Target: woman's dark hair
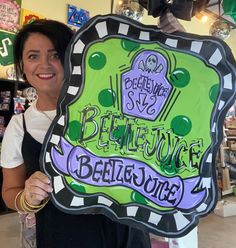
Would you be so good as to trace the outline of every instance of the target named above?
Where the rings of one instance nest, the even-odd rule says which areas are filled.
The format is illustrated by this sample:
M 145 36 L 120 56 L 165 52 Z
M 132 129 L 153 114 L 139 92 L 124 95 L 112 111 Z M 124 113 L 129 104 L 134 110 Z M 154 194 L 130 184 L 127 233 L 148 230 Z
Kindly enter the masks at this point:
M 15 38 L 14 41 L 13 51 L 16 76 L 18 78 L 23 76 L 23 69 L 22 56 L 25 43 L 31 33 L 39 33 L 44 35 L 51 41 L 54 46 L 56 51 L 57 51 L 62 64 L 64 66 L 64 61 L 66 48 L 71 39 L 73 35 L 73 31 L 69 27 L 62 23 L 57 21 L 53 20 L 40 19 L 33 22 L 24 26 L 20 29 Z

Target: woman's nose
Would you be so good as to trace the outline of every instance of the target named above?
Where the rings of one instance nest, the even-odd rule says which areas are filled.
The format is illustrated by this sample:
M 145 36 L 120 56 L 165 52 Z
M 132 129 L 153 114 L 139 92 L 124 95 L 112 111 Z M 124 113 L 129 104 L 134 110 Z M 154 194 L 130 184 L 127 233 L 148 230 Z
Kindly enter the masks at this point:
M 42 56 L 40 61 L 41 63 L 41 65 L 46 66 L 46 67 L 51 66 L 51 62 L 49 57 L 47 56 Z

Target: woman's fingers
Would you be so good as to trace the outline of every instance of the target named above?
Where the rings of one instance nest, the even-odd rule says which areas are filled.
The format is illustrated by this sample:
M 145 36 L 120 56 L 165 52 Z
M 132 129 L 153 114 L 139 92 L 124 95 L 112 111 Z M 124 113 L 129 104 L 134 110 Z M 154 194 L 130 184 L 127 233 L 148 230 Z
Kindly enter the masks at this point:
M 46 191 L 46 192 L 50 192 L 52 191 L 52 187 L 50 185 L 50 181 L 48 177 L 44 174 L 43 173 L 38 171 L 33 174 L 27 179 L 25 184 L 30 188 L 31 187 L 35 187 L 40 188 Z
M 40 204 L 41 201 L 48 197 L 48 193 L 52 192 L 53 189 L 52 188 L 50 185 L 50 181 L 48 177 L 46 175 L 39 171 L 37 171 L 28 178 L 25 182 L 25 197 L 28 203 L 35 205 Z

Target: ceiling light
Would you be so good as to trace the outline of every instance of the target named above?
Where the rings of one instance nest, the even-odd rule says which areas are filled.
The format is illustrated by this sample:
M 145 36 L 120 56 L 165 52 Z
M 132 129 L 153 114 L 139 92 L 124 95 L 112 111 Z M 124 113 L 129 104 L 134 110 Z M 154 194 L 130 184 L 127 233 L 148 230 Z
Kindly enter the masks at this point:
M 194 17 L 198 18 L 196 19 L 203 23 L 206 23 L 208 20 L 208 16 L 205 14 L 201 12 L 198 13 L 194 15 L 196 16 Z

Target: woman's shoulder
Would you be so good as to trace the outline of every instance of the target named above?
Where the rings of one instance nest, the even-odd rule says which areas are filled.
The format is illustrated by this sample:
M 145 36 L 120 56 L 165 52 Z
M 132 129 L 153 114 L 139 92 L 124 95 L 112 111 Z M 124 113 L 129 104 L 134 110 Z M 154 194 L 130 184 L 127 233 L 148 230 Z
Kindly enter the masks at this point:
M 18 115 L 13 115 L 9 123 L 8 124 L 4 133 L 4 138 L 8 138 L 8 140 L 11 136 L 13 139 L 17 137 L 21 137 L 23 134 L 23 114 L 16 114 Z
M 12 127 L 17 127 L 22 128 L 23 124 L 23 114 L 21 113 L 22 114 L 17 114 L 12 116 L 10 121 L 8 125 L 7 124 L 7 128 Z
M 30 119 L 31 116 L 32 118 L 33 107 L 31 106 L 23 113 L 17 114 L 12 116 L 10 121 L 7 127 L 9 130 L 9 128 L 13 128 L 18 130 L 23 128 L 23 116 L 25 120 Z
M 21 146 L 23 138 L 24 133 L 23 128 L 23 122 L 22 118 L 23 114 L 16 114 L 18 115 L 13 115 L 9 123 L 8 124 L 3 137 L 1 151 L 1 166 L 7 168 L 12 168 L 17 166 L 23 163 L 23 160 L 21 155 Z
M 24 113 L 25 120 L 26 119 L 31 119 L 37 116 L 38 116 L 38 111 L 37 111 L 35 106 L 36 102 L 37 101 L 35 101 L 31 103 L 30 107 L 28 107 Z
M 23 116 L 26 122 L 28 122 L 33 118 L 35 114 L 34 115 L 35 110 L 34 109 L 34 105 L 32 105 L 23 113 L 17 114 L 12 116 L 10 121 L 8 125 L 7 124 L 7 129 L 13 131 L 14 133 L 15 129 L 17 132 L 22 130 L 23 128 Z

